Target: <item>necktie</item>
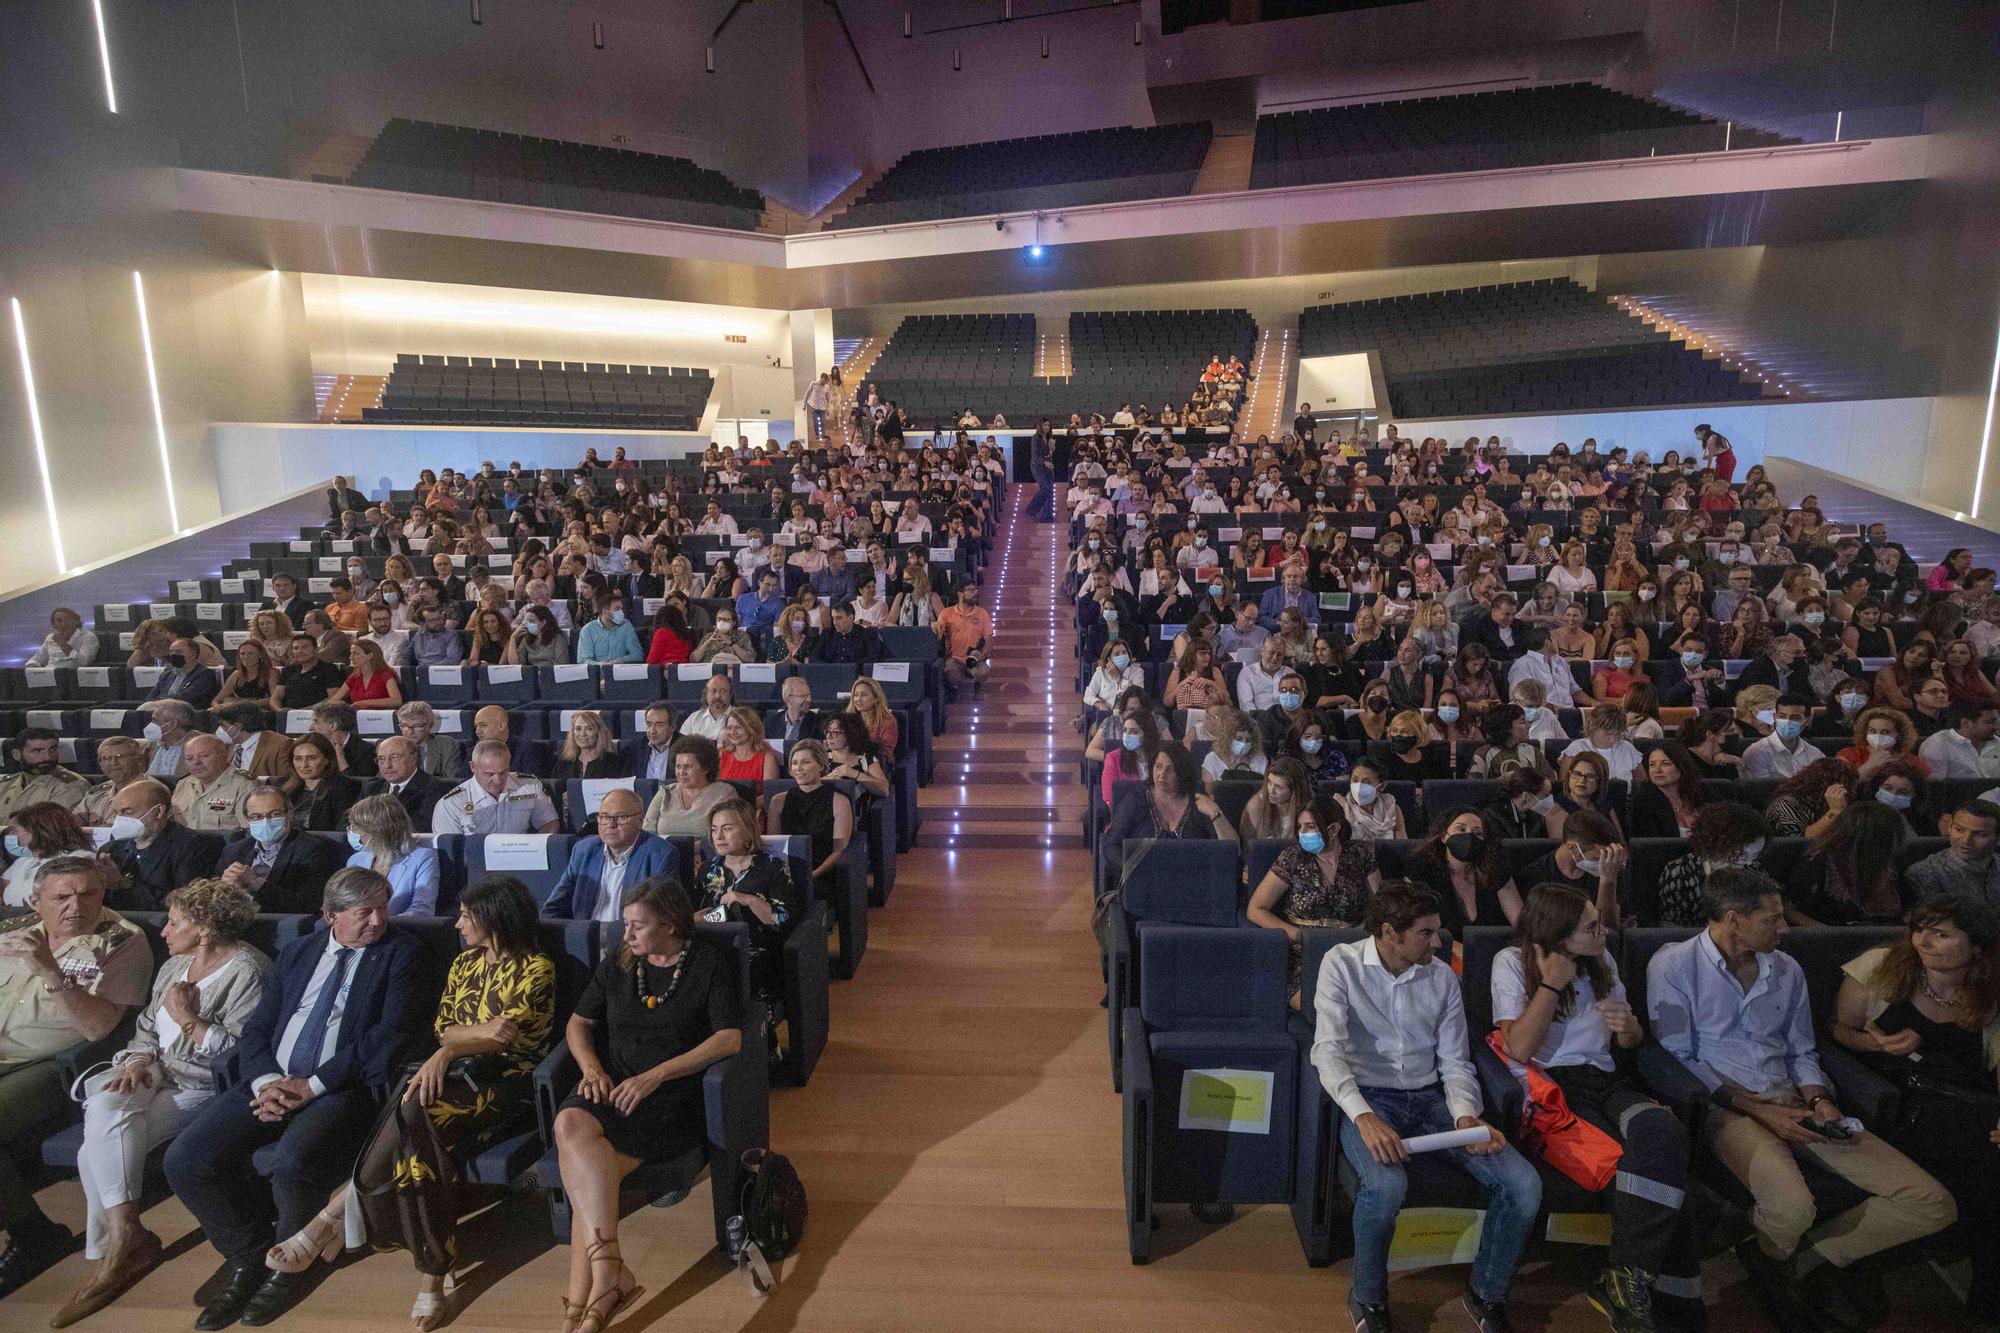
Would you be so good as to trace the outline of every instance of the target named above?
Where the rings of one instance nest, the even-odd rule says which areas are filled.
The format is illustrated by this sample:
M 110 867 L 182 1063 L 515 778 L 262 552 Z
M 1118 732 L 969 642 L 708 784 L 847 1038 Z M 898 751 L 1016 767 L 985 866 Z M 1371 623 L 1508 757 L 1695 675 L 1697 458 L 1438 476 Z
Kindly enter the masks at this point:
M 309 1076 L 318 1066 L 325 1041 L 329 1021 L 344 981 L 348 965 L 358 951 L 341 946 L 334 951 L 334 965 L 294 1045 L 286 1065 L 287 1076 L 296 1078 Z

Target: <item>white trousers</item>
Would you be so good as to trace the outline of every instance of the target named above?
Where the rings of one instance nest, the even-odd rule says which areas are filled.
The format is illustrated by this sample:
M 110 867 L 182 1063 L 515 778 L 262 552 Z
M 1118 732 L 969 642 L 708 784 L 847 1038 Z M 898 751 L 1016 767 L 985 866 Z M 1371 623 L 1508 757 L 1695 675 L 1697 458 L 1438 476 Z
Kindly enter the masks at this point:
M 178 1088 L 157 1063 L 150 1068 L 152 1084 L 122 1093 L 104 1090 L 112 1070 L 95 1076 L 85 1085 L 88 1095 L 84 1105 L 84 1142 L 79 1151 L 78 1166 L 87 1204 L 85 1257 L 102 1259 L 108 1230 L 105 1219 L 107 1209 L 142 1198 L 146 1160 L 153 1148 L 173 1137 L 213 1094 L 209 1088 Z

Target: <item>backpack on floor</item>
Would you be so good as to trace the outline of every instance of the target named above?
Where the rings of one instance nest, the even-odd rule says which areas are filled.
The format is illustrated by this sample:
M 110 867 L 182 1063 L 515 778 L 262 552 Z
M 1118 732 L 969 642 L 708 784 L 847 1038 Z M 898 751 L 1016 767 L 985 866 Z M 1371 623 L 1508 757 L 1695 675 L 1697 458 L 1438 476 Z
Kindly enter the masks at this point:
M 807 1198 L 795 1168 L 785 1156 L 765 1149 L 754 1148 L 743 1152 L 741 1160 L 745 1175 L 738 1201 L 746 1235 L 741 1265 L 754 1290 L 761 1294 L 773 1285 L 769 1265 L 795 1253 L 807 1222 Z

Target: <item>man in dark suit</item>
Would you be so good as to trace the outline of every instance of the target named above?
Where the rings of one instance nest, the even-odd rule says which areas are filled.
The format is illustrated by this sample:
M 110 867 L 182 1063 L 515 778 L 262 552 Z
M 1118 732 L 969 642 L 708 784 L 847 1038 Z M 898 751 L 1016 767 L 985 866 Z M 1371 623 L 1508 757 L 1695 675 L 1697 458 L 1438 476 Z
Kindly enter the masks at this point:
M 786 678 L 781 688 L 783 709 L 766 715 L 767 739 L 783 742 L 783 756 L 788 756 L 793 746 L 801 739 L 822 739 L 824 734 L 823 721 L 814 709 L 811 688 L 802 676 Z
M 1806 682 L 1803 670 L 1794 672 L 1794 664 L 1804 650 L 1800 639 L 1788 634 L 1773 636 L 1765 654 L 1749 662 L 1737 678 L 1735 688 L 1739 690 L 1757 685 L 1769 685 L 1777 689 L 1781 697 L 1792 691 L 1795 681 L 1800 687 Z
M 665 782 L 674 781 L 674 765 L 672 749 L 678 730 L 678 714 L 668 702 L 661 700 L 648 704 L 643 714 L 644 734 L 624 742 L 621 747 L 626 755 L 633 777 Z
M 340 524 L 345 513 L 352 512 L 358 515 L 365 513 L 369 506 L 366 496 L 350 484 L 347 478 L 336 476 L 327 492 L 330 522 Z
M 167 669 L 163 671 L 146 697 L 149 703 L 169 699 L 178 699 L 197 711 L 206 709 L 219 692 L 221 683 L 215 671 L 200 664 L 198 649 L 194 643 L 183 637 L 172 641 Z
M 415 934 L 389 921 L 387 878 L 363 867 L 345 867 L 327 883 L 322 908 L 328 926 L 282 949 L 223 1074 L 224 1088 L 204 1105 L 167 1151 L 166 1170 L 171 1186 L 224 1257 L 217 1284 L 194 1327 L 219 1330 L 240 1319 L 252 1327 L 272 1322 L 295 1304 L 309 1283 L 309 1275 L 272 1272 L 263 1260 L 274 1241 L 292 1238 L 312 1225 L 335 1247 L 340 1225 L 318 1215 L 332 1190 L 344 1183 L 380 1109 L 380 1103 L 426 1015 L 418 996 L 421 948 Z M 268 1184 L 252 1167 L 253 1152 L 275 1144 L 277 1159 Z
M 114 907 L 121 910 L 164 911 L 166 895 L 178 887 L 213 874 L 224 843 L 223 834 L 190 830 L 171 819 L 171 795 L 164 785 L 150 778 L 131 783 L 113 796 L 109 808 L 113 836 L 101 853 L 115 869 L 119 882 L 108 895 Z
M 343 770 L 351 777 L 360 780 L 379 776 L 374 749 L 358 735 L 356 711 L 350 704 L 326 701 L 314 706 L 311 730 L 324 736 L 333 746 L 340 757 Z
M 271 913 L 313 913 L 319 908 L 327 881 L 344 865 L 349 855 L 345 845 L 291 826 L 288 797 L 276 787 L 262 787 L 246 799 L 245 808 L 249 823 L 247 833 L 224 846 L 216 872 L 225 882 L 245 890 L 256 899 L 260 911 Z
M 1526 652 L 1522 626 L 1516 624 L 1517 599 L 1513 593 L 1502 590 L 1495 593 L 1488 609 L 1472 614 L 1462 628 L 1460 644 L 1478 643 L 1487 648 L 1490 659 L 1504 665 Z
M 1684 635 L 1677 656 L 1667 658 L 1654 669 L 1659 704 L 1664 707 L 1691 707 L 1702 710 L 1726 705 L 1732 693 L 1726 681 L 1721 663 L 1709 659 L 1710 644 L 1697 636 Z
M 406 737 L 398 735 L 385 738 L 375 748 L 374 755 L 381 777 L 363 784 L 364 795 L 390 794 L 394 796 L 410 816 L 414 828 L 425 830 L 431 827 L 433 811 L 438 801 L 453 786 L 427 774 L 420 766 L 420 755 L 415 744 Z
M 268 585 L 270 594 L 260 606 L 259 610 L 273 610 L 284 614 L 296 629 L 302 626 L 304 617 L 315 605 L 306 598 L 299 595 L 295 579 L 289 573 L 278 573 L 273 576 Z

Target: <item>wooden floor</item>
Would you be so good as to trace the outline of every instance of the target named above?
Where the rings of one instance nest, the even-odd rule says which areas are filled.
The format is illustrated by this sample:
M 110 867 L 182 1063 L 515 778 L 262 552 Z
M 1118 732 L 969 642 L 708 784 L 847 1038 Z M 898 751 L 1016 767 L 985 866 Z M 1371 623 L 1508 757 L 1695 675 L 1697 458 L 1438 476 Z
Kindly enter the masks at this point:
M 808 1088 L 773 1092 L 773 1144 L 796 1162 L 811 1197 L 806 1245 L 771 1296 L 754 1299 L 713 1253 L 707 1187 L 673 1210 L 637 1209 L 622 1227 L 625 1254 L 649 1293 L 614 1329 L 1241 1329 L 1344 1328 L 1345 1268 L 1307 1269 L 1284 1207 L 1248 1209 L 1219 1229 L 1200 1225 L 1183 1208 L 1165 1208 L 1151 1266 L 1132 1267 L 1126 1253 L 1120 1174 L 1120 1101 L 1111 1090 L 1080 818 L 1069 615 L 1053 604 L 1052 528 L 1013 522 L 986 589 L 998 622 L 995 675 L 981 699 L 960 706 L 940 747 L 920 845 L 902 864 L 894 900 L 876 916 L 860 976 L 835 986 L 832 1044 Z M 456 1329 L 556 1329 L 568 1251 L 551 1243 L 544 1210 L 533 1196 L 499 1202 L 464 1227 L 460 1248 L 473 1267 Z M 299 1333 L 404 1329 L 413 1280 L 402 1254 L 350 1259 L 278 1327 Z M 174 1257 L 117 1305 L 77 1327 L 86 1330 L 185 1329 L 193 1320 L 192 1294 L 218 1262 L 170 1200 L 147 1213 Z M 1517 1326 L 1567 1330 L 1605 1327 L 1577 1293 L 1590 1274 L 1590 1251 L 1530 1270 L 1517 1286 Z M 1397 1277 L 1391 1288 L 1402 1330 L 1466 1328 L 1446 1307 L 1463 1283 L 1463 1269 Z M 0 1305 L 0 1330 L 39 1329 L 85 1272 L 78 1257 Z M 1731 1260 L 1710 1264 L 1720 1330 L 1761 1328 Z M 1936 1283 L 1928 1281 L 1885 1328 L 1958 1328 Z M 81 1191 L 65 1182 L 42 1195 L 54 1216 L 81 1226 Z

